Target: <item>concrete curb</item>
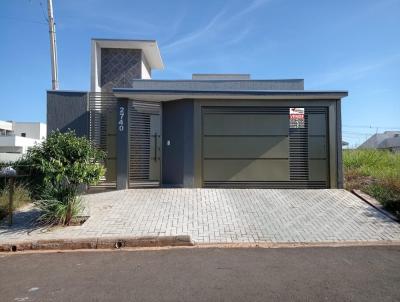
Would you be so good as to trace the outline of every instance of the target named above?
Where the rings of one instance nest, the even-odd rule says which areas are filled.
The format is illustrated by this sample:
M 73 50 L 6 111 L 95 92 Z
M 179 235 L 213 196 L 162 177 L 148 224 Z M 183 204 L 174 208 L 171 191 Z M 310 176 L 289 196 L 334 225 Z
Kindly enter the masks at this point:
M 263 248 L 267 249 L 282 248 L 319 248 L 330 247 L 335 248 L 346 247 L 383 246 L 400 246 L 400 241 L 382 240 L 376 240 L 372 241 L 337 241 L 315 242 L 271 242 L 249 243 L 213 243 L 215 244 L 202 243 L 196 244 L 195 247 L 200 248 Z
M 376 199 L 369 195 L 359 190 L 352 189 L 352 193 L 358 197 L 362 200 L 369 204 L 376 209 L 391 219 L 397 222 L 400 222 L 398 218 L 389 212 L 385 210 L 381 203 L 379 203 Z
M 190 236 L 182 235 L 177 236 L 159 236 L 137 237 L 110 237 L 88 238 L 66 239 L 49 239 L 43 240 L 21 241 L 10 242 L 4 243 L 0 243 L 0 252 L 10 252 L 34 250 L 67 250 L 90 249 L 117 249 L 127 247 L 127 248 L 131 247 L 135 248 L 140 247 L 158 247 L 181 246 L 193 246 Z
M 24 253 L 49 253 L 89 251 L 93 252 L 112 251 L 118 250 L 123 251 L 154 251 L 176 249 L 249 249 L 274 249 L 331 248 L 362 247 L 400 247 L 400 240 L 390 241 L 392 240 L 364 241 L 347 241 L 313 242 L 270 242 L 248 243 L 198 243 L 167 245 L 154 245 L 155 241 L 151 240 L 152 245 L 130 245 L 130 243 L 138 244 L 142 239 L 142 243 L 145 238 L 150 238 L 154 239 L 155 237 L 143 237 L 139 240 L 131 241 L 125 241 L 124 249 L 119 249 L 114 244 L 118 243 L 111 238 L 109 238 L 103 241 L 103 243 L 107 241 L 107 245 L 91 245 L 87 239 L 81 240 L 85 244 L 79 246 L 77 241 L 75 241 L 75 248 L 67 247 L 65 244 L 63 249 L 53 243 L 47 242 L 46 249 L 38 249 L 36 244 L 32 249 L 28 242 L 28 248 L 24 248 L 24 243 L 8 245 L 4 244 L 0 244 L 0 248 L 5 248 L 5 250 L 0 250 L 0 254 L 5 253 L 12 255 L 10 252 L 13 245 L 17 247 L 17 251 Z

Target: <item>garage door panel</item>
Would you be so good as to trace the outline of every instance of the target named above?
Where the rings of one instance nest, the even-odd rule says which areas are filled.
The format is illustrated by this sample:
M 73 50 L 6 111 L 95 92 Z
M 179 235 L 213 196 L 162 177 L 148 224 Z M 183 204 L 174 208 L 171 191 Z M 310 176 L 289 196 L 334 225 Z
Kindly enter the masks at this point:
M 270 114 L 205 114 L 203 117 L 203 134 L 206 135 L 288 135 L 289 124 L 288 119 L 288 115 L 282 115 L 278 114 L 274 115 Z
M 309 135 L 326 135 L 327 130 L 326 125 L 327 127 L 326 114 L 310 114 L 308 118 L 308 131 Z
M 317 158 L 322 159 L 327 157 L 327 148 L 326 137 L 324 136 L 318 136 L 316 137 L 309 137 L 308 140 L 308 150 L 309 158 Z
M 204 181 L 279 181 L 289 181 L 289 161 L 287 160 L 268 159 L 246 160 L 235 160 L 231 159 L 221 160 L 209 160 L 205 159 L 203 163 L 204 167 Z
M 327 160 L 321 159 L 310 159 L 309 162 L 309 180 L 312 181 L 327 181 Z
M 287 136 L 257 137 L 239 137 L 231 136 L 229 137 L 204 137 L 204 148 L 203 152 L 205 158 L 288 158 L 289 154 L 289 140 Z
M 202 123 L 202 167 L 203 185 L 208 186 L 241 185 L 246 187 L 250 186 L 309 187 L 317 188 L 326 187 L 329 181 L 327 128 L 327 109 L 322 107 L 305 108 L 305 123 L 304 128 L 289 128 L 289 108 L 281 107 L 224 107 L 212 108 L 203 109 Z

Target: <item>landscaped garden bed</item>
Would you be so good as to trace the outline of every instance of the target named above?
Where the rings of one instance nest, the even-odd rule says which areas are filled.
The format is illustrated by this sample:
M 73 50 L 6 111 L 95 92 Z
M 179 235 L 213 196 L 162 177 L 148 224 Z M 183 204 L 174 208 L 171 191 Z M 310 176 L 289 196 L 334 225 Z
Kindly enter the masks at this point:
M 105 153 L 95 148 L 87 138 L 77 137 L 73 131 L 63 133 L 56 131 L 50 134 L 44 142 L 29 149 L 26 155 L 17 162 L 8 164 L 20 178 L 16 179 L 14 190 L 14 208 L 18 208 L 25 203 L 32 201 L 41 214 L 38 219 L 39 223 L 47 225 L 81 225 L 88 217 L 82 216 L 83 206 L 79 192 L 84 186 L 96 184 L 105 173 L 105 169 L 101 163 L 105 157 Z M 8 214 L 9 194 L 8 183 L 5 179 L 4 184 L 0 185 L 0 219 Z

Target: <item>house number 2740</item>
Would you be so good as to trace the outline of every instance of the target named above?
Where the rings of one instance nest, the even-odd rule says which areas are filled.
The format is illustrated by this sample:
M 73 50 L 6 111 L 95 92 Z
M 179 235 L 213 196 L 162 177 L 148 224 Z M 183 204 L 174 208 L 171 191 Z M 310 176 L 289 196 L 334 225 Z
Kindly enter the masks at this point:
M 125 113 L 124 112 L 125 108 L 124 107 L 120 107 L 119 110 L 119 115 L 118 128 L 120 132 L 123 132 L 124 130 L 124 120 L 123 118 Z

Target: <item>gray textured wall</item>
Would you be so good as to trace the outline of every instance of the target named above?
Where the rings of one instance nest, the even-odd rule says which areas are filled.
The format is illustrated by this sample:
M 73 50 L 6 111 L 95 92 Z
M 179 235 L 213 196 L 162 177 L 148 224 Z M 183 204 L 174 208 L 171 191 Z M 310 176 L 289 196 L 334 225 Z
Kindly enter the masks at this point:
M 163 146 L 162 169 L 162 184 L 168 186 L 176 186 L 193 187 L 194 183 L 194 178 L 193 133 L 193 100 L 183 100 L 163 103 L 162 111 L 163 115 L 162 119 L 163 129 Z M 167 147 L 167 141 L 170 140 L 171 145 Z
M 131 88 L 133 79 L 141 79 L 141 71 L 142 51 L 135 49 L 101 48 L 101 78 L 100 85 L 103 92 L 111 92 L 113 88 Z
M 304 90 L 304 80 L 300 79 L 296 79 L 292 80 L 132 80 L 132 87 L 136 89 L 153 89 L 155 90 L 160 89 L 183 90 Z
M 47 91 L 47 131 L 48 135 L 52 131 L 58 129 L 63 132 L 67 131 L 69 129 L 75 130 L 76 134 L 79 136 L 89 136 L 89 116 L 87 108 L 88 108 L 88 92 L 57 91 Z

